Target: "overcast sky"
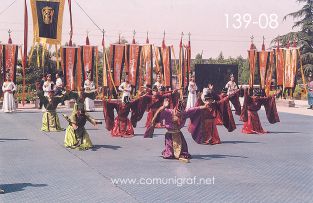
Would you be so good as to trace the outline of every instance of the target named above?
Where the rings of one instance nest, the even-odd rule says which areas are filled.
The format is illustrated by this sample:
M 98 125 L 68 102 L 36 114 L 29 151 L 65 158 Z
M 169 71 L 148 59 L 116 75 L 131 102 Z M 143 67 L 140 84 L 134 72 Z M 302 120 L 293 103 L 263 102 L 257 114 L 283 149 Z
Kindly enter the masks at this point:
M 187 33 L 191 32 L 192 53 L 193 57 L 202 51 L 205 58 L 212 57 L 217 57 L 221 50 L 226 57 L 241 55 L 245 57 L 250 44 L 250 36 L 254 35 L 254 40 L 257 48 L 261 49 L 262 37 L 264 35 L 267 48 L 271 40 L 275 37 L 291 31 L 293 19 L 289 19 L 283 22 L 283 17 L 288 13 L 298 10 L 302 6 L 294 0 L 177 0 L 72 0 L 74 35 L 73 41 L 77 44 L 81 44 L 85 42 L 85 37 L 88 30 L 91 44 L 96 45 L 101 45 L 102 34 L 94 24 L 87 17 L 78 6 L 76 2 L 78 2 L 96 23 L 100 28 L 106 30 L 105 40 L 107 44 L 117 41 L 119 32 L 126 40 L 131 41 L 133 30 L 136 30 L 136 40 L 140 43 L 145 41 L 146 31 L 150 33 L 150 42 L 160 46 L 162 40 L 164 29 L 166 33 L 166 43 L 175 45 L 177 55 L 181 31 L 185 33 L 184 40 L 186 43 L 188 39 Z M 24 0 L 18 0 L 7 10 L 0 15 L 0 41 L 6 42 L 8 37 L 8 28 L 13 31 L 12 36 L 14 43 L 23 44 L 23 4 Z M 68 6 L 66 3 L 64 16 L 63 35 L 62 40 L 64 44 L 69 38 L 69 17 Z M 266 17 L 270 17 L 271 13 L 278 15 L 278 28 L 272 29 L 266 25 Z M 32 42 L 32 21 L 30 5 L 28 0 L 29 18 L 29 46 Z M 0 7 L 0 12 L 13 2 L 15 0 L 1 0 Z M 246 21 L 251 15 L 251 22 L 245 29 L 245 24 L 242 19 L 247 12 Z M 237 12 L 241 18 L 241 27 L 235 19 L 238 15 L 234 17 Z M 229 15 L 229 28 L 227 28 L 226 21 L 226 15 Z M 258 23 L 260 18 L 262 26 L 267 28 L 261 29 Z M 233 28 L 233 24 L 239 27 L 239 29 Z M 275 26 L 275 21 L 270 25 Z

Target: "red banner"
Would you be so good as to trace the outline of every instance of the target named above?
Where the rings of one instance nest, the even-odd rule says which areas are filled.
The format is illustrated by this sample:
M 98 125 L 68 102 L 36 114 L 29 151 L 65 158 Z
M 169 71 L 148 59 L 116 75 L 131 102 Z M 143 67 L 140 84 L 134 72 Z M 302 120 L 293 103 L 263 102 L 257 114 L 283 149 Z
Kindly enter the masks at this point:
M 278 49 L 280 48 L 276 49 L 276 75 L 277 85 L 282 86 L 283 86 L 284 80 L 284 56 L 283 49 Z
M 81 50 L 82 58 L 81 56 L 82 61 L 82 65 L 84 77 L 84 80 L 88 79 L 87 78 L 87 72 L 91 72 L 91 76 L 93 81 L 94 69 L 94 64 L 95 52 L 95 48 L 94 46 L 84 45 L 86 46 L 81 46 Z
M 255 71 L 256 59 L 256 50 L 252 49 L 254 50 L 248 50 L 249 63 L 250 71 L 249 87 L 252 88 L 253 88 L 254 82 Z
M 186 80 L 187 75 L 186 72 L 185 53 L 184 48 L 182 44 L 182 40 L 180 43 L 179 60 L 179 64 L 180 70 L 179 74 L 180 80 L 180 87 L 183 88 L 185 87 L 187 81 Z
M 191 70 L 191 49 L 190 42 L 189 42 L 187 47 L 185 48 L 186 54 L 185 53 L 186 60 L 185 58 L 186 63 L 185 61 L 186 67 L 186 76 L 185 83 L 184 87 L 187 88 L 188 88 L 189 80 L 189 74 Z
M 4 77 L 3 77 L 5 80 L 5 75 L 7 71 L 9 71 L 11 78 L 11 82 L 12 80 L 15 84 L 16 82 L 16 71 L 18 52 L 18 46 L 13 44 L 6 44 L 4 45 L 3 46 L 3 50 L 4 54 L 3 61 L 3 71 Z
M 163 71 L 164 79 L 164 83 L 165 87 L 171 88 L 172 87 L 171 80 L 172 75 L 171 62 L 171 48 L 168 46 L 169 47 L 161 48 L 162 52 Z
M 266 75 L 268 59 L 269 52 L 265 51 L 260 51 L 262 52 L 258 52 L 259 58 L 259 69 L 260 79 L 260 83 L 261 89 L 265 89 L 265 85 L 266 77 L 267 77 Z
M 113 78 L 115 86 L 119 86 L 121 83 L 122 70 L 123 66 L 124 58 L 125 45 L 123 44 L 113 44 L 115 45 L 110 45 L 110 57 L 112 64 L 111 62 L 111 66 L 113 69 Z
M 274 52 L 272 51 L 270 52 L 269 65 L 266 72 L 266 84 L 265 91 L 267 96 L 269 96 L 269 94 L 271 87 L 272 74 L 273 70 L 274 62 Z
M 140 46 L 135 44 L 131 44 L 130 46 L 129 44 L 129 63 L 128 61 L 129 67 L 129 76 L 128 74 L 130 84 L 134 87 L 136 86 L 137 82 L 137 77 L 139 70 L 138 70 L 140 51 Z
M 77 66 L 79 65 L 78 60 L 78 56 L 79 48 L 71 47 L 62 47 L 62 66 L 65 80 L 64 83 L 65 83 L 64 86 L 65 86 L 67 90 L 76 90 L 76 89 L 81 87 L 81 84 L 79 87 L 76 83 L 76 76 L 81 77 L 81 73 L 80 75 L 76 74 L 76 71 L 80 72 L 78 70 L 82 68 Z
M 151 87 L 153 82 L 153 60 L 152 45 L 148 44 L 147 45 L 143 45 L 142 48 L 143 64 L 145 69 L 145 73 L 144 77 L 146 84 L 146 85 Z

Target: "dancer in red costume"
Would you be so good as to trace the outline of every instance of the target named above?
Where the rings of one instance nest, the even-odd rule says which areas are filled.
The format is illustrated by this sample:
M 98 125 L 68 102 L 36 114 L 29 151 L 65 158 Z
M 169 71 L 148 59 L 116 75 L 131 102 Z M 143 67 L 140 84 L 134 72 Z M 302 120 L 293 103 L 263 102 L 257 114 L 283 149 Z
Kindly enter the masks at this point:
M 197 103 L 200 105 L 206 104 L 207 108 L 203 110 L 196 116 L 190 118 L 191 121 L 188 129 L 192 136 L 195 141 L 200 144 L 212 144 L 212 145 L 221 143 L 217 129 L 215 121 L 217 114 L 220 114 L 223 125 L 227 128 L 229 132 L 232 132 L 236 127 L 232 113 L 230 107 L 228 95 L 222 99 L 218 101 L 214 100 L 214 96 L 212 91 L 207 91 L 206 95 L 202 96 L 203 101 L 199 98 Z
M 262 127 L 258 114 L 258 112 L 263 104 L 264 108 L 265 106 L 265 109 L 268 121 L 272 124 L 273 124 L 280 121 L 279 118 L 276 107 L 275 99 L 275 95 L 262 97 L 264 96 L 261 95 L 261 91 L 254 91 L 254 96 L 250 96 L 248 92 L 249 92 L 248 89 L 245 89 L 244 96 L 244 102 L 241 114 L 241 119 L 244 123 L 242 130 L 242 133 L 249 134 L 261 134 L 268 133 Z

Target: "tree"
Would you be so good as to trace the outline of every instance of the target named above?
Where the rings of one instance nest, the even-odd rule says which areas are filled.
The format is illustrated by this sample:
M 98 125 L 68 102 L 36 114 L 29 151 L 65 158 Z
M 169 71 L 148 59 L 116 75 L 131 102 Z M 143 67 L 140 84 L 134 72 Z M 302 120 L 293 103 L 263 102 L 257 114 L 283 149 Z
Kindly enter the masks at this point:
M 302 60 L 304 71 L 306 75 L 311 71 L 313 71 L 313 0 L 296 0 L 300 3 L 304 3 L 303 7 L 299 10 L 295 12 L 288 14 L 284 17 L 284 21 L 285 20 L 290 17 L 297 21 L 294 22 L 292 29 L 299 28 L 299 31 L 291 32 L 279 37 L 275 38 L 272 43 L 280 42 L 284 47 L 291 41 L 298 39 L 298 45 L 300 45 L 300 49 L 302 56 Z

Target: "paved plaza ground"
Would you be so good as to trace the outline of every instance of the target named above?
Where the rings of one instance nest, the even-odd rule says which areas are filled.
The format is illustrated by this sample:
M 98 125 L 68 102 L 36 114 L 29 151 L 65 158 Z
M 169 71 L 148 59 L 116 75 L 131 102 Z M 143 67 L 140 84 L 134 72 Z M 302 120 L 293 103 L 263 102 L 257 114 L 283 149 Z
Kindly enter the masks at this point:
M 213 146 L 195 144 L 185 127 L 183 131 L 193 158 L 190 163 L 185 163 L 175 160 L 166 160 L 161 157 L 161 153 L 164 143 L 164 129 L 158 129 L 153 139 L 143 139 L 145 116 L 135 130 L 135 137 L 129 139 L 121 138 L 112 138 L 102 124 L 97 130 L 88 123 L 87 128 L 94 145 L 93 150 L 83 151 L 74 150 L 63 147 L 64 132 L 52 133 L 45 133 L 40 131 L 42 114 L 41 110 L 24 109 L 12 114 L 0 113 L 0 185 L 7 193 L 0 195 L 0 202 L 151 202 L 291 202 L 313 202 L 313 110 L 307 110 L 303 107 L 290 110 L 286 107 L 278 107 L 281 122 L 274 125 L 267 123 L 263 109 L 259 114 L 264 128 L 271 133 L 264 135 L 247 135 L 241 134 L 242 124 L 236 115 L 237 130 L 229 134 L 225 128 L 218 126 L 222 144 Z M 103 119 L 102 111 L 90 113 L 96 118 Z M 60 116 L 62 127 L 66 127 L 66 121 Z M 71 112 L 61 107 L 60 112 Z

